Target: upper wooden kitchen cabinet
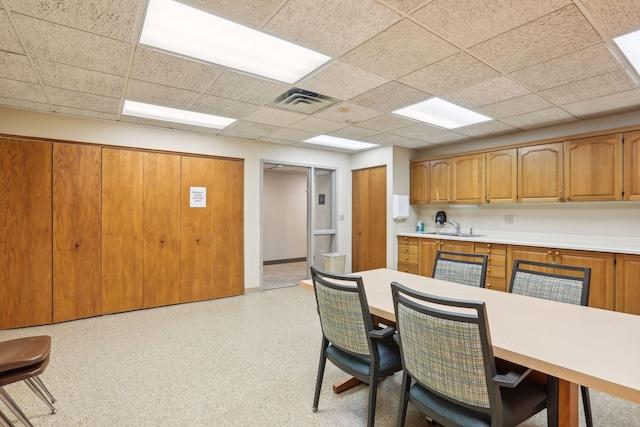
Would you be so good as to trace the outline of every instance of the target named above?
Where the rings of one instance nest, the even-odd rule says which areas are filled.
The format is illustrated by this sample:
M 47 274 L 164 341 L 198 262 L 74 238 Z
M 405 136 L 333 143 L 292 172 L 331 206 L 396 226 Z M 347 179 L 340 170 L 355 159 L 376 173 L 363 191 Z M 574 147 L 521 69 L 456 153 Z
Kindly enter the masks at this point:
M 640 277 L 640 255 L 616 254 L 615 259 L 616 263 L 615 268 L 615 310 L 631 314 L 640 315 L 640 287 L 638 281 Z
M 143 308 L 180 303 L 180 255 L 181 251 L 180 232 L 180 187 L 181 165 L 180 156 L 176 155 L 152 153 L 144 153 L 143 157 L 144 229 L 144 269 L 143 292 Z
M 100 147 L 55 143 L 53 149 L 53 321 L 58 322 L 100 315 L 102 311 L 101 226 L 101 179 L 102 151 Z
M 475 204 L 484 203 L 485 199 L 485 153 L 462 156 L 452 158 L 452 185 L 453 203 L 466 204 Z
M 563 143 L 553 143 L 549 144 L 539 145 L 518 148 L 518 202 L 559 202 L 563 201 Z
M 452 160 L 448 157 L 447 159 L 430 160 L 430 198 L 430 204 L 447 204 L 451 203 L 453 195 L 452 186 Z
M 515 203 L 517 200 L 517 149 L 507 149 L 505 150 L 494 151 L 486 153 L 486 202 L 494 204 L 501 203 Z
M 640 200 L 640 131 L 624 133 L 624 200 L 629 200 L 636 201 Z
M 412 162 L 410 165 L 410 204 L 429 204 L 430 182 L 429 176 L 430 174 L 430 161 L 421 161 L 419 162 Z
M 427 277 L 432 277 L 435 262 L 435 258 L 438 250 L 454 252 L 469 253 L 474 253 L 474 242 L 470 241 L 445 240 L 425 238 L 420 238 L 418 242 L 418 274 Z
M 49 143 L 0 138 L 0 255 L 0 328 L 4 329 L 52 323 L 52 276 L 51 272 L 52 258 L 52 144 Z
M 113 313 L 138 309 L 143 307 L 144 255 L 144 178 L 143 168 L 144 152 L 110 149 L 103 149 L 102 156 L 102 307 L 103 313 Z
M 613 134 L 567 141 L 565 142 L 564 163 L 564 177 L 565 201 L 575 202 L 580 201 L 613 201 L 622 200 L 622 183 L 623 179 L 622 158 L 622 134 Z

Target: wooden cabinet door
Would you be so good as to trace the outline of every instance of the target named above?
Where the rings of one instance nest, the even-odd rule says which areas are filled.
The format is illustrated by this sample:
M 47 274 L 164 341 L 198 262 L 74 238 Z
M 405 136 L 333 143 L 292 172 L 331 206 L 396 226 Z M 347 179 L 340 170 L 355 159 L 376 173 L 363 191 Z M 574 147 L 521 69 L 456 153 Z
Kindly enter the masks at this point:
M 640 255 L 615 254 L 615 310 L 621 312 L 638 315 L 640 315 L 640 285 L 638 280 L 640 277 Z
M 478 154 L 455 157 L 452 160 L 452 181 L 453 203 L 470 204 L 475 204 L 484 203 L 485 197 L 485 154 Z
M 410 165 L 410 204 L 429 204 L 429 161 L 423 161 L 421 162 L 412 162 Z
M 452 199 L 452 163 L 451 159 L 430 160 L 430 178 L 431 182 L 430 191 L 430 204 L 449 204 Z
M 352 171 L 352 272 L 386 267 L 386 166 Z
M 102 310 L 105 314 L 139 309 L 143 307 L 144 226 L 143 219 L 143 152 L 111 149 L 102 149 L 102 236 L 103 240 L 102 251 Z
M 97 147 L 69 144 L 54 144 L 53 153 L 53 322 L 60 322 L 100 315 L 102 313 L 101 222 L 102 185 L 101 180 L 102 149 Z
M 518 202 L 558 202 L 563 200 L 563 143 L 553 143 L 549 144 L 518 148 Z
M 143 304 L 144 308 L 180 303 L 180 179 L 181 163 L 179 155 L 144 153 L 144 263 Z
M 564 164 L 564 175 L 565 201 L 611 201 L 622 200 L 622 134 L 615 134 L 565 141 Z
M 521 246 L 509 245 L 507 249 L 506 270 L 507 268 L 506 279 L 506 288 L 509 292 L 512 277 L 513 265 L 516 260 L 531 261 L 545 263 L 553 263 L 555 258 L 553 249 L 549 248 L 545 248 Z M 553 273 L 553 269 L 531 267 L 530 269 L 551 273 Z
M 628 133 L 624 134 L 624 200 L 632 200 L 636 201 L 640 200 L 640 131 Z
M 52 145 L 48 143 L 14 140 L 0 138 L 0 314 L 0 329 L 13 328 L 51 323 L 52 317 Z
M 515 203 L 517 200 L 517 149 L 508 149 L 486 153 L 486 188 L 487 192 L 486 199 L 487 203 Z
M 243 294 L 244 290 L 243 272 L 244 236 L 243 232 L 244 204 L 243 194 L 244 182 L 244 163 L 240 161 L 220 160 L 215 160 L 214 173 L 215 184 L 213 205 L 215 226 L 214 231 L 214 297 L 217 298 Z
M 432 277 L 435 261 L 435 256 L 440 247 L 441 240 L 437 239 L 420 238 L 418 242 L 418 274 L 427 277 Z
M 569 250 L 555 250 L 555 263 L 558 264 L 591 268 L 589 300 L 589 306 L 591 307 L 614 310 L 615 306 L 614 295 L 615 290 L 614 277 L 614 255 L 610 253 L 602 253 L 585 251 Z M 568 271 L 557 271 L 559 273 L 571 275 Z
M 214 167 L 214 160 L 210 159 L 182 156 L 181 196 L 181 302 L 187 302 L 214 299 L 214 221 L 213 206 L 215 182 Z M 206 207 L 191 207 L 191 187 L 206 187 Z

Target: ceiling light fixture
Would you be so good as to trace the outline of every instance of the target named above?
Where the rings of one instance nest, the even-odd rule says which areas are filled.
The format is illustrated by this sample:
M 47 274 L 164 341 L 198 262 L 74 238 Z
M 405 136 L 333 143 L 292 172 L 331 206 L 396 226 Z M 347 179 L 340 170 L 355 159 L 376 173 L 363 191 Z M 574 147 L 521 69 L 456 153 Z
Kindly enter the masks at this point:
M 331 59 L 330 57 L 258 31 L 172 0 L 150 0 L 146 14 L 140 39 L 140 43 L 184 55 L 288 83 L 295 82 Z
M 633 32 L 617 37 L 613 39 L 623 53 L 631 64 L 635 69 L 637 73 L 640 73 L 640 30 L 638 30 Z
M 170 122 L 174 122 L 217 129 L 222 129 L 236 121 L 235 119 L 200 113 L 138 102 L 125 100 L 123 108 L 122 114 L 127 115 Z
M 375 147 L 379 145 L 370 143 L 365 142 L 347 139 L 325 135 L 321 135 L 302 141 L 306 143 L 311 143 L 321 145 L 352 150 L 360 150 Z
M 406 107 L 393 111 L 393 113 L 448 129 L 452 129 L 479 123 L 492 120 L 491 118 L 451 103 L 436 97 L 428 100 Z

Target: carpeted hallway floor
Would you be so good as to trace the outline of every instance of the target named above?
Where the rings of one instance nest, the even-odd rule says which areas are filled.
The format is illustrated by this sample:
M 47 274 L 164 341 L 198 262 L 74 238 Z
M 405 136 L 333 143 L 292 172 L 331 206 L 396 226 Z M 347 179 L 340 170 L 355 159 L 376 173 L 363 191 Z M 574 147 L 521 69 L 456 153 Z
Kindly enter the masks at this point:
M 362 385 L 340 395 L 333 395 L 331 385 L 345 375 L 328 362 L 318 413 L 311 411 L 320 344 L 320 331 L 313 293 L 298 287 L 288 287 L 271 291 L 224 299 L 116 314 L 46 326 L 0 331 L 0 340 L 39 334 L 50 334 L 53 340 L 51 362 L 42 378 L 57 398 L 58 414 L 50 415 L 45 405 L 21 382 L 4 387 L 25 411 L 35 426 L 94 427 L 153 426 L 328 426 L 365 426 L 368 389 Z M 596 427 L 640 426 L 640 406 L 604 395 L 592 389 L 592 400 Z M 397 374 L 380 382 L 376 427 L 395 426 L 401 375 Z M 425 418 L 410 406 L 407 426 L 427 426 Z M 522 425 L 528 427 L 546 427 L 545 413 Z M 6 408 L 0 405 L 1 410 L 15 420 Z

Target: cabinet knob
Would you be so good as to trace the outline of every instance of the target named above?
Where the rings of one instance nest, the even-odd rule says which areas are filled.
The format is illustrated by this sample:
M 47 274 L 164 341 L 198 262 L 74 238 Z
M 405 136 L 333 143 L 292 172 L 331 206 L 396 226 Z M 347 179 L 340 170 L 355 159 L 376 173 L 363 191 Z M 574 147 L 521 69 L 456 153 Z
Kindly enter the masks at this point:
M 200 238 L 198 237 L 196 237 L 196 241 L 199 242 L 200 240 Z
M 552 253 L 552 251 L 548 251 L 548 255 L 551 255 Z
M 492 270 L 490 268 L 487 268 L 487 273 L 488 273 Z
M 81 243 L 80 242 L 76 242 L 75 245 L 75 247 L 79 247 Z
M 165 241 L 165 239 L 163 238 L 161 238 L 161 243 L 164 243 Z
M 487 253 L 491 253 L 491 249 L 488 249 Z
M 491 284 L 490 283 L 486 283 L 485 286 L 487 288 L 491 288 Z
M 405 260 L 408 260 L 408 256 L 405 256 Z

